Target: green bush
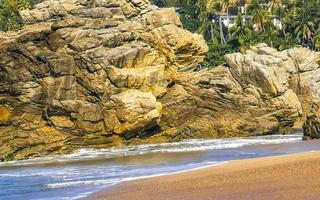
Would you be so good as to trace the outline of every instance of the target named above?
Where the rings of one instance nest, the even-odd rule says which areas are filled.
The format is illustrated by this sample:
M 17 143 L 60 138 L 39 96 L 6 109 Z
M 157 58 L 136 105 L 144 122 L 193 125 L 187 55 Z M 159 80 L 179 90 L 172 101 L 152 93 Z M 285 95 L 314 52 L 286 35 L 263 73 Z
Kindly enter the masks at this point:
M 239 50 L 230 44 L 226 44 L 222 45 L 220 43 L 212 42 L 208 42 L 207 45 L 208 43 L 209 50 L 205 57 L 203 64 L 203 66 L 207 67 L 208 68 L 212 68 L 225 63 L 224 55 L 230 53 L 234 53 L 232 52 Z
M 19 10 L 28 9 L 29 9 L 39 1 L 37 0 L 3 0 L 1 1 L 0 2 L 0 31 L 16 31 L 20 29 L 22 25 L 22 20 L 19 14 Z

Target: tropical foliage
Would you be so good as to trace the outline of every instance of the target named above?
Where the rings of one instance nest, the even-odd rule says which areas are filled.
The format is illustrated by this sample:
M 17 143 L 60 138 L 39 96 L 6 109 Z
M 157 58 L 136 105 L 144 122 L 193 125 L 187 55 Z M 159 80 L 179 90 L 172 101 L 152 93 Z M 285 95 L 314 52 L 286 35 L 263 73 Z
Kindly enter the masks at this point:
M 229 10 L 233 7 L 237 7 L 240 1 L 234 0 L 156 0 L 160 6 L 174 6 L 178 8 L 184 27 L 193 32 L 197 32 L 203 35 L 207 42 L 210 49 L 205 60 L 205 66 L 215 66 L 224 62 L 223 55 L 228 52 L 237 51 L 243 52 L 252 46 L 262 42 L 280 50 L 297 46 L 304 46 L 314 50 L 320 50 L 320 0 L 251 0 L 246 13 L 236 12 L 237 17 L 234 21 L 234 25 L 230 28 L 224 26 L 220 19 L 223 14 L 229 16 Z M 274 20 L 278 20 L 278 26 L 275 26 Z
M 210 49 L 204 64 L 211 67 L 224 63 L 223 56 L 227 52 L 238 51 L 243 52 L 258 43 L 264 42 L 271 46 L 280 50 L 296 46 L 304 46 L 314 50 L 320 50 L 320 0 L 251 0 L 246 12 L 244 13 L 233 9 L 233 15 L 238 15 L 234 22 L 234 26 L 230 27 L 226 27 L 220 18 L 223 14 L 227 16 L 227 21 L 229 21 L 229 12 L 239 4 L 240 0 L 149 0 L 160 7 L 176 7 L 185 28 L 189 30 L 203 35 L 207 42 Z M 0 31 L 14 31 L 20 29 L 22 22 L 18 11 L 22 9 L 31 8 L 38 0 L 0 0 Z M 279 21 L 280 26 L 275 26 L 273 22 L 275 20 Z
M 0 31 L 15 31 L 19 29 L 20 29 L 22 23 L 21 19 L 19 15 L 19 10 L 31 8 L 36 2 L 37 4 L 37 0 L 4 0 L 0 1 Z

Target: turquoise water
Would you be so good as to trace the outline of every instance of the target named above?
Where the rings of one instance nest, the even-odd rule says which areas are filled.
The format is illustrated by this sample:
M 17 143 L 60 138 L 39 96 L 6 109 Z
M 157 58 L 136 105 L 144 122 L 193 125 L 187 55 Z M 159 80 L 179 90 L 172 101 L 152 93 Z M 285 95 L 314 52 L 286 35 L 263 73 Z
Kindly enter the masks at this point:
M 157 176 L 210 166 L 223 164 L 232 160 L 278 155 L 281 155 L 320 150 L 320 141 L 302 141 L 302 134 L 295 134 L 286 136 L 278 135 L 261 137 L 241 138 L 210 140 L 189 140 L 176 143 L 169 143 L 153 145 L 144 145 L 119 149 L 104 149 L 100 150 L 84 149 L 74 154 L 68 155 L 21 161 L 0 163 L 0 199 L 3 200 L 50 200 L 75 199 L 86 196 L 107 187 L 126 181 L 134 180 L 148 177 Z

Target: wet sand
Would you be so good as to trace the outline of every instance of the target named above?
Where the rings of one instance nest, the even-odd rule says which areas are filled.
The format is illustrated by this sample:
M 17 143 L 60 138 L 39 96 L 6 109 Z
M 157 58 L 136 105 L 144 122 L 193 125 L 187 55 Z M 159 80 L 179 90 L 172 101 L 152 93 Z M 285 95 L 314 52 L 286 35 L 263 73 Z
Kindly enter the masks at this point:
M 133 181 L 124 183 L 94 194 L 85 199 L 90 200 L 320 200 L 320 152 L 312 152 L 285 156 L 281 156 L 235 161 L 223 165 L 170 175 Z

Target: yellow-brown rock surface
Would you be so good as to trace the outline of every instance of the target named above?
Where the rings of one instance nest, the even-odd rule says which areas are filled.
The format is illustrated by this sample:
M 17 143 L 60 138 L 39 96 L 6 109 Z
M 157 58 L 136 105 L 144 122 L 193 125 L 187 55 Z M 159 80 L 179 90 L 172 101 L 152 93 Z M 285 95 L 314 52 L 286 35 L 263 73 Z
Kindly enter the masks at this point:
M 303 106 L 310 110 L 307 106 L 311 96 L 317 94 L 317 81 L 311 74 L 319 70 L 319 55 L 311 53 L 308 49 L 296 49 L 279 52 L 262 44 L 244 54 L 237 53 L 226 56 L 227 64 L 210 70 L 197 71 L 208 49 L 202 36 L 185 31 L 173 8 L 160 9 L 152 5 L 146 0 L 53 0 L 37 4 L 34 9 L 21 12 L 25 25 L 20 32 L 0 33 L 0 156 L 2 160 L 18 159 L 60 153 L 67 153 L 82 148 L 101 148 L 134 144 L 177 141 L 190 138 L 209 138 L 258 135 L 286 132 L 303 113 Z M 303 87 L 307 88 L 304 94 L 300 91 Z

